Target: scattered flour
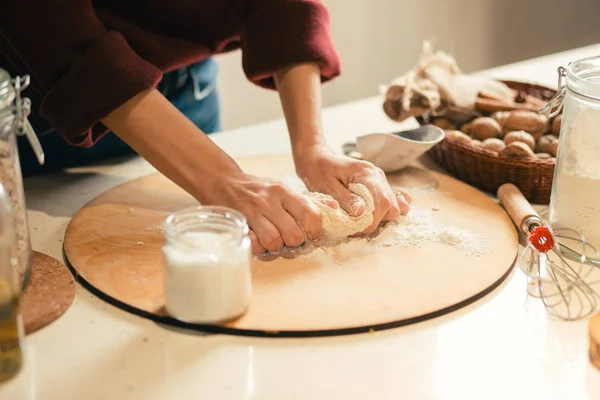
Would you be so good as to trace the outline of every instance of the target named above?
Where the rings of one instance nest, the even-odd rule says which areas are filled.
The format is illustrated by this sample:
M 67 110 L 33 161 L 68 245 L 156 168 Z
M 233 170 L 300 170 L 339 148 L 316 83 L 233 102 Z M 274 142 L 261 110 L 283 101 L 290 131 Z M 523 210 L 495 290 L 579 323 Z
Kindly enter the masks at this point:
M 413 206 L 407 216 L 402 216 L 396 221 L 388 223 L 380 228 L 373 236 L 365 238 L 348 238 L 333 245 L 325 246 L 318 243 L 311 243 L 296 249 L 287 248 L 279 252 L 258 257 L 264 260 L 271 260 L 279 257 L 288 258 L 304 257 L 316 261 L 330 261 L 337 254 L 343 254 L 347 256 L 379 251 L 383 248 L 395 246 L 410 247 L 423 247 L 430 244 L 437 243 L 451 246 L 467 256 L 478 256 L 485 253 L 488 249 L 486 239 L 470 231 L 448 226 L 436 221 L 431 210 Z
M 468 255 L 478 255 L 484 253 L 486 248 L 484 239 L 469 231 L 445 225 L 435 221 L 430 210 L 413 207 L 407 216 L 401 217 L 398 221 L 389 223 L 383 228 L 379 235 L 370 240 L 373 245 L 387 247 L 392 246 L 415 247 L 421 247 L 433 243 L 440 243 L 449 245 Z

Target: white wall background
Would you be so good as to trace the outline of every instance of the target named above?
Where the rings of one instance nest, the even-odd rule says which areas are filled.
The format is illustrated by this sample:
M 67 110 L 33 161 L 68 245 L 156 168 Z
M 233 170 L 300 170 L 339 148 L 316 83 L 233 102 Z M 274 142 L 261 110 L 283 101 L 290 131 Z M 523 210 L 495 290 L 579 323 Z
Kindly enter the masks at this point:
M 332 31 L 334 42 L 342 60 L 343 75 L 323 87 L 324 105 L 332 105 L 378 94 L 378 86 L 389 81 L 412 67 L 420 53 L 422 42 L 427 39 L 435 41 L 435 48 L 452 53 L 464 71 L 469 72 L 595 43 L 600 42 L 600 0 L 338 0 L 324 0 L 328 6 L 332 17 Z M 258 88 L 246 81 L 241 68 L 241 53 L 235 52 L 217 57 L 221 67 L 219 83 L 222 103 L 224 129 L 229 129 L 276 118 L 282 116 L 276 93 Z

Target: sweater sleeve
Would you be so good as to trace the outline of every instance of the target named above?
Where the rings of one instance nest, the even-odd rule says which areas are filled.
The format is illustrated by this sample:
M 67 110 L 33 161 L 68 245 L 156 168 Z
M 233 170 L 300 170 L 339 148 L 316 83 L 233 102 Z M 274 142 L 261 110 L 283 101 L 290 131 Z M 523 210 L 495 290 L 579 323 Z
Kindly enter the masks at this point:
M 119 33 L 108 31 L 96 17 L 90 0 L 7 0 L 0 15 L 0 52 L 23 73 L 29 73 L 35 86 L 42 91 L 43 97 L 40 107 L 40 115 L 51 123 L 60 135 L 71 144 L 82 147 L 90 147 L 108 130 L 99 120 L 137 94 L 156 85 L 161 78 L 161 71 L 137 55 Z
M 340 74 L 340 61 L 333 44 L 330 32 L 330 18 L 328 10 L 321 0 L 251 0 L 252 5 L 250 13 L 243 23 L 241 35 L 243 56 L 243 65 L 245 73 L 249 80 L 260 86 L 271 89 L 275 87 L 273 76 L 276 71 L 293 64 L 304 62 L 315 62 L 320 66 L 321 78 L 323 82 L 333 79 Z

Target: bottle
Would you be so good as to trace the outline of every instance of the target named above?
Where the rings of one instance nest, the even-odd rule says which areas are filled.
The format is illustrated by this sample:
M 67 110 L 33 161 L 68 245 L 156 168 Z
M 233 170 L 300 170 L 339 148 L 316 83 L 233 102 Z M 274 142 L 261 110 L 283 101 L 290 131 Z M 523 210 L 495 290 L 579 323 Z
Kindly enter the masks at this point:
M 27 119 L 30 111 L 31 103 L 29 99 L 21 96 L 23 90 L 31 83 L 28 76 L 12 78 L 5 70 L 0 69 L 0 180 L 9 199 L 14 220 L 13 224 L 16 237 L 11 250 L 16 257 L 16 267 L 18 275 L 20 291 L 24 291 L 28 283 L 31 269 L 32 254 L 22 176 L 20 166 L 17 142 L 17 136 L 26 136 L 36 155 L 41 165 L 44 161 L 44 154 L 39 141 L 33 129 Z
M 24 334 L 22 321 L 19 309 L 20 288 L 19 275 L 17 268 L 18 260 L 13 251 L 16 235 L 13 223 L 14 217 L 9 198 L 2 184 L 0 184 L 0 384 L 8 381 L 17 376 L 23 365 L 23 340 Z

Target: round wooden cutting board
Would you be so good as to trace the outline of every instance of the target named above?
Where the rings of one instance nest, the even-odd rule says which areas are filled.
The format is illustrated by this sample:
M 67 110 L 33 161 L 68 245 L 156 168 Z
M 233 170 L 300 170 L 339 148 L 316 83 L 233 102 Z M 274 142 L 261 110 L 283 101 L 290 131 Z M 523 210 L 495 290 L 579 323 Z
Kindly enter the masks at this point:
M 388 176 L 391 186 L 411 189 L 414 207 L 434 209 L 436 222 L 467 230 L 484 238 L 487 248 L 481 255 L 466 254 L 448 244 L 432 243 L 420 247 L 392 246 L 370 251 L 356 251 L 356 245 L 351 252 L 319 250 L 296 258 L 279 258 L 269 261 L 252 259 L 253 300 L 248 312 L 238 320 L 215 326 L 185 324 L 164 314 L 163 262 L 161 248 L 163 241 L 162 224 L 171 211 L 198 204 L 191 197 L 161 175 L 152 175 L 123 184 L 101 195 L 81 209 L 70 222 L 64 242 L 65 259 L 83 285 L 105 300 L 123 309 L 164 324 L 213 332 L 262 336 L 320 336 L 355 333 L 401 326 L 440 316 L 471 303 L 491 292 L 510 274 L 518 249 L 517 233 L 505 212 L 494 200 L 470 186 L 444 175 L 410 167 L 401 173 Z M 263 156 L 237 160 L 247 173 L 276 178 L 294 177 L 293 162 L 289 156 Z

